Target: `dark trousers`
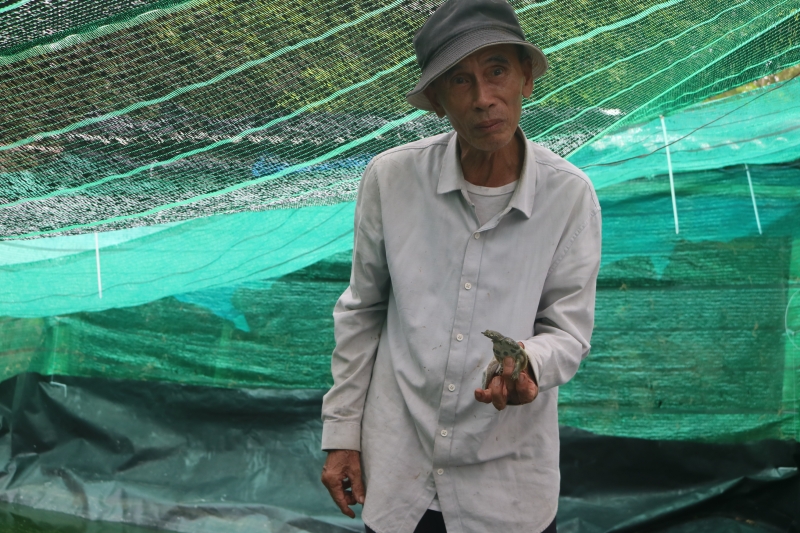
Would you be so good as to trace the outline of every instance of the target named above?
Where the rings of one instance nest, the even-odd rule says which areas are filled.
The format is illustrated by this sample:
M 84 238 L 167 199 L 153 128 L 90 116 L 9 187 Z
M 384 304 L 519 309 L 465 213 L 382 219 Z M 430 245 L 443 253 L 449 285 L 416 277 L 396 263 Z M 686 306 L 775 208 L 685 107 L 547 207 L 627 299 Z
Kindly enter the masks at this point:
M 445 524 L 443 518 L 442 513 L 437 511 L 427 510 L 417 526 L 414 533 L 446 533 Z M 554 518 L 553 522 L 541 533 L 556 533 L 556 520 Z M 375 533 L 372 529 L 365 525 L 366 533 Z

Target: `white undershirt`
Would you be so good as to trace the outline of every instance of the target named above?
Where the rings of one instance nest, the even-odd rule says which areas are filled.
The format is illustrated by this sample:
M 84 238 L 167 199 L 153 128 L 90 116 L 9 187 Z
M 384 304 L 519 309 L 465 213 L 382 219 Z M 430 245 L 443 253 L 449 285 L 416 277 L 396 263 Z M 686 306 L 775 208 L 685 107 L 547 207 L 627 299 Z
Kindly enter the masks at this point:
M 487 187 L 479 186 L 466 182 L 466 189 L 471 200 L 475 207 L 476 214 L 481 227 L 496 215 L 504 210 L 507 206 L 517 186 L 518 179 L 508 184 L 498 187 Z
M 486 187 L 478 186 L 466 181 L 466 189 L 470 199 L 475 206 L 475 210 L 480 226 L 484 225 L 496 215 L 501 212 L 507 207 L 512 195 L 516 188 L 518 181 L 515 181 L 506 185 L 499 187 Z M 438 494 L 436 494 L 427 509 L 441 512 Z

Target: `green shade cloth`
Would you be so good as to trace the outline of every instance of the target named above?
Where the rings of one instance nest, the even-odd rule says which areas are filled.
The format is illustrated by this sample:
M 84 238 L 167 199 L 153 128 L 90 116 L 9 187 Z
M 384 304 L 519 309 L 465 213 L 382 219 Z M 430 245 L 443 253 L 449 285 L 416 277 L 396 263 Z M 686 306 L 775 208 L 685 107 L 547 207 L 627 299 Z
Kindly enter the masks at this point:
M 321 1 L 312 4 L 192 0 L 185 2 L 74 1 L 49 10 L 46 0 L 21 0 L 0 6 L 0 301 L 0 379 L 28 372 L 239 388 L 324 389 L 330 385 L 329 361 L 333 343 L 331 309 L 349 279 L 354 200 L 360 176 L 370 158 L 383 150 L 449 129 L 447 121 L 409 108 L 403 96 L 418 77 L 410 35 L 440 2 Z M 798 5 L 792 0 L 592 2 L 587 3 L 512 1 L 527 38 L 541 45 L 552 65 L 524 106 L 521 125 L 529 137 L 584 168 L 596 185 L 604 212 L 604 245 L 592 352 L 575 379 L 561 390 L 561 422 L 603 434 L 661 439 L 721 441 L 797 437 L 800 354 L 800 129 L 800 81 L 793 79 L 733 97 L 704 102 L 709 97 L 800 63 Z M 665 141 L 669 144 L 676 200 L 673 211 Z

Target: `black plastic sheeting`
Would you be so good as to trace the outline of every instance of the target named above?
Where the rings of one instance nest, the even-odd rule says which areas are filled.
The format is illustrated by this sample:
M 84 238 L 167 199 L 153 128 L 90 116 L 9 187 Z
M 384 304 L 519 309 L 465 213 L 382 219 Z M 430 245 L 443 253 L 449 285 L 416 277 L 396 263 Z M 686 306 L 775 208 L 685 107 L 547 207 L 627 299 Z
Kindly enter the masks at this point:
M 800 531 L 800 480 L 797 467 L 800 462 L 800 446 L 795 442 L 766 440 L 745 444 L 716 444 L 675 441 L 659 441 L 601 436 L 582 431 L 561 427 L 561 459 L 562 485 L 558 517 L 560 533 L 571 532 L 591 533 L 600 532 L 669 531 L 689 533 L 753 531 Z
M 319 418 L 322 390 L 237 390 L 160 383 L 21 374 L 0 384 L 0 460 L 4 466 L 0 479 L 0 525 L 2 532 L 41 531 L 111 531 L 108 527 L 67 517 L 47 530 L 45 524 L 58 522 L 56 512 L 96 521 L 116 522 L 183 532 L 334 533 L 363 530 L 362 524 L 340 515 L 319 481 L 324 455 L 320 448 L 321 423 Z M 800 531 L 800 447 L 796 442 L 762 441 L 746 444 L 722 444 L 647 440 L 602 436 L 562 427 L 562 494 L 558 517 L 559 533 L 665 531 L 686 533 Z M 113 531 L 141 531 L 125 525 Z

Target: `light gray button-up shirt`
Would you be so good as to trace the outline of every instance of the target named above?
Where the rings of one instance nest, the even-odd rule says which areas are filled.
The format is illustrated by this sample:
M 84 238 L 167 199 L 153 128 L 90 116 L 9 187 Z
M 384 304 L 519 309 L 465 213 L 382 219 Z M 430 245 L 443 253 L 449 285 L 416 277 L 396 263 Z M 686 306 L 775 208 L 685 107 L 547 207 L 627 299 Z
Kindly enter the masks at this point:
M 367 491 L 362 518 L 377 533 L 412 532 L 437 492 L 448 533 L 505 531 L 535 533 L 543 530 L 556 516 L 559 488 L 558 386 L 571 379 L 588 350 L 593 323 L 596 279 L 600 261 L 601 229 L 600 208 L 592 184 L 583 172 L 548 150 L 527 140 L 519 183 L 507 207 L 480 227 L 467 193 L 458 155 L 456 134 L 452 132 L 401 146 L 373 157 L 361 181 L 355 215 L 355 238 L 350 285 L 334 308 L 336 346 L 332 359 L 333 386 L 323 401 L 323 449 L 361 450 Z M 524 342 L 541 390 L 533 403 L 499 410 L 475 400 L 473 391 L 481 385 L 483 370 L 492 358 L 492 342 L 480 333 L 489 328 Z

